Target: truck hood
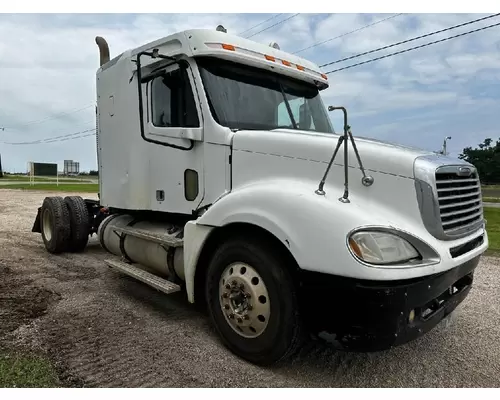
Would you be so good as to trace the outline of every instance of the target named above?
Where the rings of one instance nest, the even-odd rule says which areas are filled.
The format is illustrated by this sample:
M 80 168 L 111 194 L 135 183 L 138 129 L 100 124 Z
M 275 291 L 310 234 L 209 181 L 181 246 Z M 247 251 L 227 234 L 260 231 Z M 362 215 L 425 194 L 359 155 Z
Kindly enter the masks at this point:
M 239 131 L 235 133 L 233 140 L 233 150 L 251 152 L 298 159 L 315 163 L 328 163 L 341 135 L 337 134 L 326 134 L 312 133 L 306 131 L 281 129 L 272 131 Z M 365 169 L 369 171 L 399 176 L 414 179 L 414 162 L 417 157 L 425 155 L 435 155 L 435 153 L 425 150 L 393 144 L 378 140 L 359 137 L 355 137 L 355 142 Z M 358 163 L 350 140 L 349 142 L 348 163 L 350 167 L 358 168 Z M 334 165 L 344 165 L 343 143 L 334 161 Z M 321 175 L 315 178 L 321 179 Z

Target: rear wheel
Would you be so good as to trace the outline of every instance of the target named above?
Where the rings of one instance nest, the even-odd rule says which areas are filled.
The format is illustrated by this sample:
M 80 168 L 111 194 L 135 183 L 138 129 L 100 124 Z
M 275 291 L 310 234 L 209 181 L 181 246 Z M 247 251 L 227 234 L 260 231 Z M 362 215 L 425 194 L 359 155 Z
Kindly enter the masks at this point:
M 268 365 L 275 363 L 294 354 L 302 341 L 302 326 L 299 315 L 297 298 L 294 284 L 283 259 L 279 257 L 264 243 L 236 238 L 222 244 L 213 257 L 208 268 L 206 282 L 206 294 L 211 320 L 227 347 L 237 355 L 255 364 Z
M 73 252 L 82 252 L 85 248 L 88 242 L 90 228 L 89 215 L 87 207 L 84 200 L 78 196 L 68 196 L 63 200 L 68 208 L 70 221 L 71 233 L 69 243 L 69 250 Z
M 40 211 L 41 215 L 41 232 L 43 241 L 48 252 L 55 254 L 61 253 L 67 250 L 70 237 L 70 222 L 68 209 L 62 197 L 46 197 L 43 203 Z

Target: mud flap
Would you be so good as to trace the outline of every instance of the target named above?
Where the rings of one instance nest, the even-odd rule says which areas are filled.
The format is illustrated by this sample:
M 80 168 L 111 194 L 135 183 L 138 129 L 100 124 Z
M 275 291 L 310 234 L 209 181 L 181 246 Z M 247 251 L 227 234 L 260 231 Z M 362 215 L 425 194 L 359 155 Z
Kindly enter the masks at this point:
M 34 224 L 32 228 L 32 232 L 39 233 L 41 233 L 41 226 L 40 219 L 41 211 L 41 207 L 39 207 L 37 213 L 36 218 Z

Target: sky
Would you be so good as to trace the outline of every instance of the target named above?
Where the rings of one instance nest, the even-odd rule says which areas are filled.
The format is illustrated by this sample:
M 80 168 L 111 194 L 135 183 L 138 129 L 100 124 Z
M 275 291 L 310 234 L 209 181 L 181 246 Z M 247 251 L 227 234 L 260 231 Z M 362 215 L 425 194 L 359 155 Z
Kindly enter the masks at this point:
M 87 131 L 95 127 L 95 73 L 98 67 L 98 49 L 94 41 L 96 35 L 104 36 L 110 45 L 111 56 L 184 29 L 201 28 L 215 29 L 220 23 L 231 33 L 239 34 L 265 44 L 276 41 L 284 51 L 293 52 L 320 65 L 485 16 L 489 14 L 403 14 L 349 34 L 350 32 L 395 14 L 289 14 L 285 13 L 255 27 L 275 14 L 0 14 L 0 151 L 4 171 L 25 172 L 29 161 L 57 162 L 61 170 L 65 159 L 79 160 L 81 170 L 97 169 L 95 136 Z M 499 139 L 498 115 L 500 108 L 500 26 L 489 29 L 370 63 L 329 74 L 330 87 L 321 93 L 326 105 L 342 105 L 348 108 L 353 134 L 431 150 L 440 150 L 444 137 L 449 136 L 448 150 L 452 156 L 458 156 L 465 146 L 475 147 L 486 138 Z M 376 57 L 500 22 L 500 16 L 386 50 L 321 68 L 326 72 Z M 13 145 L 8 143 L 30 142 L 69 134 L 82 132 L 76 139 L 34 144 Z M 335 129 L 341 132 L 340 115 L 332 115 Z M 287 18 L 291 19 L 258 33 L 263 29 Z M 305 51 L 300 50 L 324 42 Z

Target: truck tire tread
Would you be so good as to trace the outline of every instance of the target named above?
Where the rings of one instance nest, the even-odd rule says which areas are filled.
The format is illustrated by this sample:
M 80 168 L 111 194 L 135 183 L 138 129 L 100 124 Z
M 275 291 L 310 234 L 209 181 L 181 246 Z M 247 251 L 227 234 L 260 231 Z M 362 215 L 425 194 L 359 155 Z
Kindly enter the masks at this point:
M 49 210 L 52 220 L 51 224 L 52 226 L 52 233 L 49 241 L 44 234 L 43 217 L 41 219 L 41 231 L 43 240 L 47 251 L 53 254 L 59 254 L 67 250 L 69 238 L 70 238 L 70 222 L 69 211 L 62 197 L 56 196 L 52 197 L 46 197 L 43 202 L 41 210 L 42 217 L 46 209 Z
M 299 311 L 297 293 L 293 280 L 283 259 L 265 242 L 255 239 L 236 237 L 223 243 L 216 251 L 209 264 L 206 280 L 206 298 L 211 321 L 226 347 L 239 356 L 255 364 L 266 366 L 276 364 L 291 358 L 298 353 L 304 342 L 305 332 Z M 253 266 L 266 282 L 273 309 L 269 324 L 262 335 L 253 339 L 246 339 L 235 333 L 227 323 L 219 305 L 218 285 L 221 274 L 226 266 L 235 261 L 245 262 Z
M 88 210 L 84 200 L 79 196 L 66 196 L 64 201 L 69 211 L 69 215 L 71 231 L 69 242 L 69 250 L 72 252 L 82 252 L 85 248 L 88 242 L 90 229 Z

